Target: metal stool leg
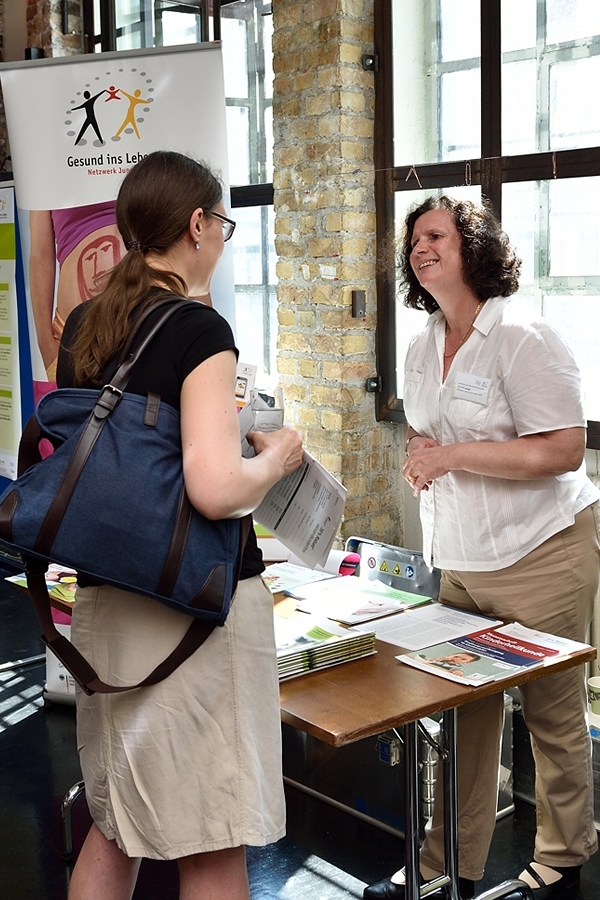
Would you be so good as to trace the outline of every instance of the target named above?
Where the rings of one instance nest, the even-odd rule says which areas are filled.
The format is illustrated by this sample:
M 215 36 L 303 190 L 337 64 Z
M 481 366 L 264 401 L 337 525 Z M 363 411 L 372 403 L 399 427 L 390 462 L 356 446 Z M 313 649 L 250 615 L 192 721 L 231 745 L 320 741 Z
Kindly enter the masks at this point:
M 75 801 L 85 790 L 85 784 L 83 780 L 73 785 L 66 794 L 61 804 L 61 831 L 62 853 L 63 859 L 68 860 L 72 860 L 73 850 L 72 827 L 72 808 Z
M 505 882 L 476 896 L 475 900 L 534 900 L 534 892 L 523 882 L 518 879 L 514 879 Z

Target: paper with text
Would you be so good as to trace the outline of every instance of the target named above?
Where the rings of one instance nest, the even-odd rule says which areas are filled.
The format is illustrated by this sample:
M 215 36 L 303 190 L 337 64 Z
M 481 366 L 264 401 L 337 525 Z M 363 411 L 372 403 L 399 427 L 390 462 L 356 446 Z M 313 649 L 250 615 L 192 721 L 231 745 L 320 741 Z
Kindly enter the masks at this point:
M 377 638 L 409 650 L 419 650 L 432 645 L 447 641 L 487 628 L 502 624 L 501 620 L 493 619 L 458 610 L 438 602 L 413 610 L 409 610 L 371 623 L 368 630 L 375 631 Z M 366 626 L 356 625 L 359 630 Z
M 283 478 L 272 487 L 253 514 L 254 520 L 281 541 L 302 563 L 310 568 L 325 565 L 339 526 L 346 501 L 347 489 L 304 449 L 302 463 L 298 469 Z M 271 408 L 256 395 L 238 414 L 243 456 L 248 457 L 254 456 L 254 450 L 245 438 L 249 430 L 271 431 L 283 425 L 283 411 Z

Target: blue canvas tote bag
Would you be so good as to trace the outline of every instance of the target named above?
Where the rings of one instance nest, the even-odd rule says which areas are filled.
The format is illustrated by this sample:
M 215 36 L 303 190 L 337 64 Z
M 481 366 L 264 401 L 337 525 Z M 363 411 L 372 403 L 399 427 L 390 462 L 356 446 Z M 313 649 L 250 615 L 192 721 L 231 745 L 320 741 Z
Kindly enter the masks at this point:
M 61 388 L 43 396 L 21 439 L 19 471 L 26 469 L 0 497 L 0 544 L 21 556 L 46 642 L 87 692 L 112 692 L 154 683 L 165 677 L 196 649 L 226 619 L 239 575 L 242 551 L 252 519 L 208 520 L 192 507 L 186 493 L 183 478 L 179 412 L 152 393 L 145 397 L 124 391 L 134 364 L 167 319 L 188 300 L 180 298 L 154 302 L 139 318 L 123 353 L 124 360 L 109 383 L 100 390 Z M 54 628 L 44 576 L 50 561 L 73 568 L 102 583 L 147 595 L 195 618 L 180 646 L 140 684 L 119 688 L 103 683 L 75 648 Z M 144 321 L 159 306 L 165 307 L 152 329 L 136 342 Z M 55 451 L 43 461 L 39 454 L 39 438 L 49 438 Z

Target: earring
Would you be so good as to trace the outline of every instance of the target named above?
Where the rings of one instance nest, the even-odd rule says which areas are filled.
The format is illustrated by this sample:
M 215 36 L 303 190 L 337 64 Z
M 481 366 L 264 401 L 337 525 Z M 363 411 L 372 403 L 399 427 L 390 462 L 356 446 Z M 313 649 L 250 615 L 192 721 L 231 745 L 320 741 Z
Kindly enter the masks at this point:
M 200 249 L 199 244 L 197 241 L 195 244 L 195 249 L 198 250 Z

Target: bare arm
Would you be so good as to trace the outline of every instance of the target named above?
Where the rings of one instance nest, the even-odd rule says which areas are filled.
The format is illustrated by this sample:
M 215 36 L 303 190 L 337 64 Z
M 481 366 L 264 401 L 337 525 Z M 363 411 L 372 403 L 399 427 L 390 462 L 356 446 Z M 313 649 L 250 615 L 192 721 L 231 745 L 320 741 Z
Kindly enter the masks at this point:
M 31 246 L 29 265 L 30 293 L 37 340 L 43 362 L 46 369 L 57 358 L 58 344 L 52 333 L 52 323 L 55 295 L 56 259 L 55 240 L 50 211 L 32 210 L 29 215 Z
M 516 480 L 536 480 L 555 476 L 578 469 L 584 457 L 586 434 L 585 427 L 577 427 L 525 436 L 504 442 L 470 442 L 428 446 L 416 439 L 409 444 L 409 453 L 403 465 L 403 475 L 411 484 L 416 495 L 433 480 L 451 471 L 463 471 L 486 476 Z
M 235 355 L 233 351 L 223 351 L 203 362 L 184 380 L 181 396 L 181 422 L 184 476 L 187 491 L 193 506 L 210 519 L 236 518 L 254 510 L 270 488 L 285 475 L 299 467 L 302 460 L 302 438 L 296 431 L 288 427 L 266 434 L 253 432 L 251 439 L 257 454 L 253 459 L 244 459 L 241 454 L 241 444 L 234 390 L 236 371 Z

